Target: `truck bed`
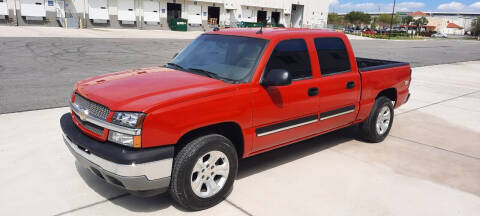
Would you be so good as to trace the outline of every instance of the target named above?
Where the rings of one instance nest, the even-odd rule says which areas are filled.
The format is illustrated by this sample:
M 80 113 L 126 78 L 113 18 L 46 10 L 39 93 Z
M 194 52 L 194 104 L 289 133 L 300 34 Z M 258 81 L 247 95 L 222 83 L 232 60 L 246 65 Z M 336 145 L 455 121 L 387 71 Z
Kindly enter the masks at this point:
M 375 59 L 361 58 L 356 58 L 357 64 L 360 72 L 363 72 L 382 69 L 409 65 L 409 63 L 392 61 L 386 60 Z

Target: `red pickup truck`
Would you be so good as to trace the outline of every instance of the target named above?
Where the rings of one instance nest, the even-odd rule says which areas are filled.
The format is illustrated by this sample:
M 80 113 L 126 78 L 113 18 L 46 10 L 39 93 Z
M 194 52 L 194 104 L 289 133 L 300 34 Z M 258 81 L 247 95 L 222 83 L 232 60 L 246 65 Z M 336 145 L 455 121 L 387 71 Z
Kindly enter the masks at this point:
M 227 196 L 233 185 L 238 167 L 238 160 L 355 124 L 359 124 L 361 136 L 368 142 L 381 142 L 388 134 L 393 122 L 394 109 L 408 101 L 411 70 L 408 63 L 359 58 L 355 57 L 348 39 L 344 34 L 325 30 L 274 28 L 260 29 L 232 29 L 218 30 L 202 34 L 164 66 L 118 72 L 86 79 L 75 84 L 70 104 L 72 112 L 62 116 L 60 122 L 65 143 L 79 163 L 107 182 L 140 196 L 152 196 L 167 190 L 177 202 L 188 209 L 197 210 L 207 208 L 220 202 Z

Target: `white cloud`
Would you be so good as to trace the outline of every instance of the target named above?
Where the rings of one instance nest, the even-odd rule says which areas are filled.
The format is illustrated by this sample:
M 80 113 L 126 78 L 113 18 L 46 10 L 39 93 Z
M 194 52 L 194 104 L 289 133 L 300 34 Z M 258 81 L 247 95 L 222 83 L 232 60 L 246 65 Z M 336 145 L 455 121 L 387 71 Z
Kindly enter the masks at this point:
M 398 7 L 407 8 L 414 8 L 419 9 L 425 7 L 425 4 L 422 2 L 401 2 L 397 4 Z
M 480 10 L 480 2 L 476 2 L 472 4 L 471 3 L 470 8 Z
M 447 11 L 461 11 L 465 10 L 466 7 L 467 6 L 459 2 L 451 1 L 453 2 L 442 4 L 440 4 L 437 8 L 438 10 Z
M 342 12 L 356 11 L 373 12 L 388 12 L 392 10 L 393 5 L 392 3 L 386 4 L 369 2 L 363 3 L 353 3 L 349 2 L 345 3 L 340 3 L 332 4 L 332 2 L 338 2 L 338 0 L 330 0 L 330 5 L 334 10 L 338 10 Z M 422 2 L 409 1 L 407 2 L 400 2 L 396 4 L 395 11 L 415 11 L 425 7 L 425 4 Z
M 339 1 L 337 0 L 330 0 L 330 5 L 338 5 L 339 3 Z
M 395 10 L 397 11 L 406 12 L 416 11 L 421 9 L 425 7 L 425 4 L 422 2 L 399 2 L 401 3 L 397 3 L 396 6 Z M 392 8 L 393 6 L 393 4 L 389 4 L 388 7 L 388 8 Z

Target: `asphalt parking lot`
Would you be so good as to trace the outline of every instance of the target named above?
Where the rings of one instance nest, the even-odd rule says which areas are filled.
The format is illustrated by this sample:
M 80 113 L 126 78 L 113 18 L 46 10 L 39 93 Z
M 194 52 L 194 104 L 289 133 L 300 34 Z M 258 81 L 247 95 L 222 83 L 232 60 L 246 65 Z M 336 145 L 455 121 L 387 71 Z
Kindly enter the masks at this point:
M 66 106 L 68 98 L 75 82 L 96 75 L 130 69 L 162 65 L 168 62 L 173 56 L 187 45 L 191 40 L 164 39 L 100 38 L 74 38 L 2 37 L 0 44 L 0 91 L 0 113 L 7 113 Z M 409 62 L 414 67 L 476 60 L 480 60 L 480 44 L 476 41 L 449 40 L 411 41 L 361 40 L 351 40 L 357 57 L 375 58 Z
M 78 165 L 62 141 L 58 118 L 70 109 L 64 107 L 74 82 L 82 78 L 113 71 L 164 64 L 175 52 L 187 44 L 190 40 L 152 39 L 33 38 L 1 38 L 0 47 L 0 114 L 0 169 L 2 176 L 0 180 L 0 215 L 232 215 L 457 215 L 478 215 L 480 211 L 480 105 L 480 60 L 480 43 L 473 41 L 352 41 L 358 56 L 411 62 L 414 67 L 411 88 L 412 96 L 409 103 L 397 109 L 391 135 L 382 143 L 372 144 L 361 141 L 354 126 L 240 161 L 239 171 L 232 194 L 223 202 L 213 208 L 198 212 L 187 212 L 172 201 L 167 194 L 149 198 L 138 198 L 108 184 Z

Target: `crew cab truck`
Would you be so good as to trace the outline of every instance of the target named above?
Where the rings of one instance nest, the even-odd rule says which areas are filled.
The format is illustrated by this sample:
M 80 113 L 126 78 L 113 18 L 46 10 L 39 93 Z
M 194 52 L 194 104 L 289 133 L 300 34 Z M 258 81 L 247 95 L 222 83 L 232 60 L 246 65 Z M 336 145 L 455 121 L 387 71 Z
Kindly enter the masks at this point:
M 344 34 L 325 30 L 274 28 L 262 29 L 232 29 L 218 30 L 202 34 L 164 66 L 118 72 L 86 79 L 75 84 L 70 104 L 72 112 L 64 114 L 60 120 L 64 142 L 79 163 L 107 182 L 140 196 L 149 196 L 168 191 L 176 202 L 189 209 L 198 210 L 210 207 L 222 201 L 232 188 L 238 167 L 238 160 L 355 124 L 359 125 L 361 136 L 368 142 L 382 142 L 388 134 L 393 122 L 395 109 L 408 101 L 411 70 L 408 63 L 372 59 L 356 58 L 348 39 Z

